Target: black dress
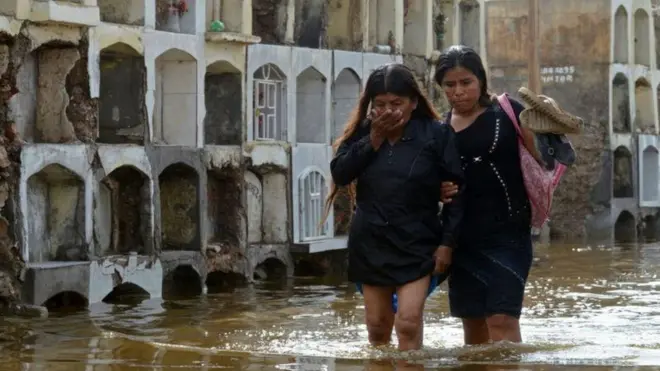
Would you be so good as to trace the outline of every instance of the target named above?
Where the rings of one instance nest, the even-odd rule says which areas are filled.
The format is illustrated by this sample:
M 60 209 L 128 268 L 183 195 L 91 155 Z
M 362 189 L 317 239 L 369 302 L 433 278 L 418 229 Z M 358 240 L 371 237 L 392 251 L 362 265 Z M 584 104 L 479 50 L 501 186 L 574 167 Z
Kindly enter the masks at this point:
M 462 220 L 459 248 L 454 255 L 449 285 L 450 308 L 453 316 L 464 318 L 483 318 L 496 314 L 503 314 L 515 317 L 520 317 L 526 282 L 533 259 L 530 224 L 531 210 L 521 172 L 517 132 L 513 123 L 497 102 L 484 111 L 470 126 L 456 134 L 456 144 L 462 160 L 466 186 L 462 201 L 464 205 L 464 216 Z M 524 108 L 520 103 L 510 100 L 517 117 Z
M 454 133 L 451 126 L 427 119 L 410 119 L 400 140 L 392 146 L 386 140 L 376 152 L 371 144 L 369 136 L 370 128 L 368 121 L 362 124 L 356 133 L 339 147 L 331 165 L 332 176 L 336 185 L 344 186 L 357 179 L 357 206 L 353 216 L 348 239 L 349 264 L 348 277 L 352 282 L 378 286 L 400 286 L 431 274 L 434 269 L 433 253 L 441 245 L 456 247 L 458 229 L 462 214 L 460 196 L 444 207 L 439 218 L 440 183 L 445 180 L 462 183 L 461 163 L 454 144 Z

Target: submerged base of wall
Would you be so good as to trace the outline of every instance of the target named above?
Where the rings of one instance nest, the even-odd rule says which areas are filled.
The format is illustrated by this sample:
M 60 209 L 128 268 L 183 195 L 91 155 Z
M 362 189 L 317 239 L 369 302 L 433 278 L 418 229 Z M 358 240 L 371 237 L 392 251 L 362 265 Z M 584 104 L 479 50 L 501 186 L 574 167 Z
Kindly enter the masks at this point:
M 132 255 L 124 256 L 109 257 L 93 261 L 28 263 L 22 290 L 22 296 L 25 303 L 31 305 L 59 307 L 62 303 L 50 303 L 51 299 L 60 297 L 64 304 L 79 307 L 85 306 L 103 301 L 114 289 L 122 285 L 131 285 L 137 287 L 151 298 L 160 298 L 162 294 L 163 269 L 159 260 L 150 257 Z

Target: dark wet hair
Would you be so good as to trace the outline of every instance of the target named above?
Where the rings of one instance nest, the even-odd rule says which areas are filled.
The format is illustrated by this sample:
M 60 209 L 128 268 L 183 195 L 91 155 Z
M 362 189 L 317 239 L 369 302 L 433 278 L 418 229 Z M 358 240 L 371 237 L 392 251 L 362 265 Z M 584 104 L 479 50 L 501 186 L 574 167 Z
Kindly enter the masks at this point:
M 368 77 L 365 88 L 362 92 L 358 103 L 345 126 L 343 134 L 334 142 L 334 151 L 344 142 L 353 136 L 366 118 L 371 104 L 377 96 L 390 93 L 402 97 L 413 99 L 417 101 L 417 106 L 411 114 L 411 118 L 426 118 L 439 121 L 440 116 L 428 99 L 423 93 L 412 70 L 403 64 L 397 63 L 389 63 L 376 68 Z M 321 222 L 325 222 L 339 191 L 338 187 L 333 183 L 325 203 L 325 215 Z M 355 203 L 355 188 L 352 184 L 347 186 L 352 207 Z
M 418 102 L 417 108 L 412 113 L 412 117 L 438 118 L 437 113 L 431 104 L 422 92 L 411 69 L 403 64 L 395 63 L 389 63 L 381 66 L 377 68 L 370 74 L 368 78 L 358 106 L 358 113 L 363 113 L 358 118 L 358 123 L 365 119 L 370 103 L 372 103 L 376 96 L 390 93 L 398 96 L 412 99 Z M 346 124 L 346 129 L 350 128 L 352 122 L 350 121 Z
M 483 106 L 490 106 L 493 102 L 493 96 L 489 91 L 486 71 L 481 58 L 475 50 L 467 46 L 461 45 L 454 45 L 444 50 L 438 58 L 434 79 L 438 85 L 442 85 L 444 77 L 449 70 L 458 67 L 462 67 L 468 70 L 476 76 L 480 83 L 481 87 L 481 93 L 479 99 L 479 104 Z

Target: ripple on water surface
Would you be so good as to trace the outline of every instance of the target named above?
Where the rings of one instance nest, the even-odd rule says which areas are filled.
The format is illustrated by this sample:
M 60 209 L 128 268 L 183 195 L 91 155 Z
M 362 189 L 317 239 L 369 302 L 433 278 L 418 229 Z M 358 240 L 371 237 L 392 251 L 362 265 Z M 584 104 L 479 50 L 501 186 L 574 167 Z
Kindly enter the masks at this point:
M 660 245 L 646 245 L 637 247 L 613 249 L 563 246 L 540 247 L 536 251 L 536 263 L 529 281 L 522 323 L 525 345 L 500 344 L 482 347 L 462 348 L 462 334 L 459 321 L 448 316 L 447 292 L 441 289 L 429 299 L 425 319 L 425 350 L 402 356 L 391 347 L 375 350 L 366 346 L 366 335 L 361 298 L 349 284 L 322 285 L 318 280 L 298 279 L 280 284 L 261 284 L 232 293 L 179 301 L 148 300 L 138 305 L 95 305 L 89 312 L 34 321 L 15 319 L 0 319 L 0 347 L 5 363 L 0 369 L 20 369 L 20 363 L 29 368 L 71 370 L 74 364 L 88 370 L 127 370 L 136 368 L 233 369 L 323 369 L 350 370 L 364 369 L 366 360 L 407 357 L 431 369 L 459 365 L 463 368 L 482 366 L 486 369 L 586 369 L 587 364 L 606 368 L 637 365 L 660 365 L 660 277 Z M 369 363 L 368 369 L 389 369 L 391 362 Z

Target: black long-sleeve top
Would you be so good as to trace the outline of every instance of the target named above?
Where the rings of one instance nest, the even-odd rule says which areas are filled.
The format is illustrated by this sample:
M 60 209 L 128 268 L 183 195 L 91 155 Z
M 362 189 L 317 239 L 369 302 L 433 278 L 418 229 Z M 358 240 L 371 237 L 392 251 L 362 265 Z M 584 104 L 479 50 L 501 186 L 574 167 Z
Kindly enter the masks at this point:
M 507 231 L 529 233 L 531 209 L 523 181 L 518 144 L 518 137 L 514 124 L 508 117 L 498 103 L 492 103 L 470 126 L 456 134 L 456 145 L 461 157 L 467 186 L 463 197 L 464 213 L 462 227 L 464 231 L 461 245 L 469 246 L 473 237 L 482 237 L 487 234 Z M 509 99 L 517 117 L 524 110 L 524 106 L 515 100 Z M 451 115 L 446 119 L 450 120 Z
M 460 192 L 450 204 L 444 205 L 439 219 L 440 186 L 442 181 L 451 181 L 462 185 L 463 179 L 460 157 L 455 147 L 453 129 L 448 125 L 426 119 L 412 119 L 406 126 L 400 140 L 392 146 L 386 140 L 377 151 L 372 147 L 369 136 L 370 128 L 368 122 L 362 125 L 355 134 L 340 146 L 331 164 L 332 177 L 336 184 L 342 186 L 357 180 L 356 208 L 349 233 L 349 277 L 351 281 L 377 285 L 399 285 L 430 274 L 433 270 L 433 252 L 441 245 L 456 247 L 463 208 Z

